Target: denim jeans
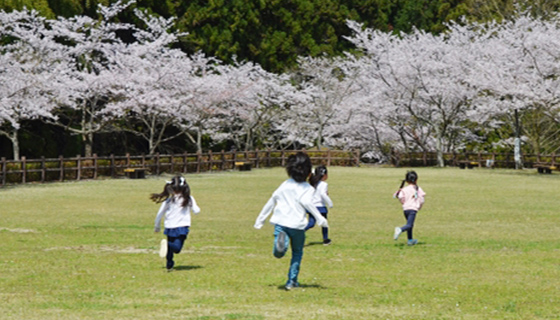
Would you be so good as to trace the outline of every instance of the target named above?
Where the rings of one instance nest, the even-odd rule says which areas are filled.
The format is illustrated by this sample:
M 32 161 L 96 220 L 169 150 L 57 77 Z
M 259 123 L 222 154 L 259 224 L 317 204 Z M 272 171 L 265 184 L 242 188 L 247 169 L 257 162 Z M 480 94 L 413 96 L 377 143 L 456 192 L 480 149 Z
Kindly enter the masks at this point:
M 276 244 L 278 240 L 278 234 L 282 231 L 286 233 L 286 240 L 285 247 L 291 246 L 292 254 L 288 276 L 288 283 L 297 283 L 298 276 L 303 255 L 303 249 L 305 241 L 305 230 L 294 229 L 277 225 L 275 225 L 274 234 L 274 240 L 273 253 L 275 257 L 280 258 L 284 256 L 286 252 L 276 252 Z
M 413 229 L 417 211 L 413 210 L 405 210 L 404 213 L 405 219 L 407 220 L 407 224 L 402 227 L 401 228 L 402 232 L 407 231 L 407 236 L 408 240 L 414 239 L 413 238 Z
M 168 250 L 166 258 L 167 258 L 167 269 L 169 269 L 173 268 L 174 264 L 173 258 L 175 253 L 176 254 L 180 253 L 183 247 L 185 241 L 187 237 L 187 235 L 181 235 L 177 237 L 174 237 L 168 236 Z
M 314 227 L 316 223 L 316 219 L 315 218 L 312 214 L 308 213 L 308 224 L 305 229 L 305 231 L 306 231 Z M 327 219 L 328 213 L 328 211 L 326 207 L 317 207 L 318 210 L 325 219 Z M 322 232 L 323 240 L 327 240 L 328 238 L 328 228 L 322 227 Z

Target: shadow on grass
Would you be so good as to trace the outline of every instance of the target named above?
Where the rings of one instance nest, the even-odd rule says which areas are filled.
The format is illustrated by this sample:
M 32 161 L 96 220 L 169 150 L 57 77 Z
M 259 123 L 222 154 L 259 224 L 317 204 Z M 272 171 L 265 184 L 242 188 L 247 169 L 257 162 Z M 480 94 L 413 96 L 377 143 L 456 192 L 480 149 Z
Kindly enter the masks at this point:
M 321 290 L 328 289 L 328 288 L 318 284 L 314 284 L 308 285 L 304 284 L 300 284 L 299 286 L 291 290 L 311 289 L 317 289 Z M 277 286 L 277 289 L 286 291 L 285 285 L 280 285 L 282 286 Z M 272 285 L 270 286 L 275 286 L 273 285 Z
M 196 265 L 194 266 L 175 266 L 173 269 L 173 271 L 185 271 L 199 269 L 203 268 L 202 266 Z
M 305 243 L 305 247 L 309 246 L 322 245 L 323 245 L 323 242 L 321 241 L 319 242 L 310 242 L 306 244 Z
M 426 243 L 424 242 L 420 242 L 420 240 L 417 244 L 410 246 L 405 242 L 403 243 L 398 243 L 393 246 L 401 248 L 406 247 L 413 247 L 426 245 Z

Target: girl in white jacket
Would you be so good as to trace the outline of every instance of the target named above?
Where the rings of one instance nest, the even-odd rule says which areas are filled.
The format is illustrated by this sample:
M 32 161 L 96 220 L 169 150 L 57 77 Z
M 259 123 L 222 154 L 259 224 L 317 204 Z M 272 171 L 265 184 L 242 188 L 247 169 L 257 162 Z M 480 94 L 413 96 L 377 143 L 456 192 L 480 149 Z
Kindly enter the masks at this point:
M 328 185 L 326 181 L 328 178 L 328 173 L 327 169 L 323 164 L 315 168 L 314 173 L 309 180 L 310 184 L 315 188 L 315 190 L 313 198 L 313 202 L 322 216 L 327 220 L 328 208 L 333 208 L 333 203 L 328 194 Z M 322 227 L 323 244 L 328 246 L 331 242 L 328 235 L 328 227 Z M 310 213 L 309 218 L 309 222 L 305 229 L 306 231 L 314 227 L 316 222 L 314 217 Z
M 191 220 L 191 212 L 197 214 L 201 211 L 195 200 L 190 194 L 190 188 L 184 177 L 179 175 L 172 178 L 172 180 L 167 182 L 162 193 L 158 194 L 152 194 L 150 198 L 157 203 L 162 203 L 156 217 L 154 230 L 157 234 L 160 231 L 161 221 L 164 216 L 164 234 L 167 235 L 167 239 L 162 239 L 159 253 L 160 257 L 167 257 L 166 269 L 171 272 L 174 266 L 173 254 L 178 254 L 182 249 L 190 230 Z
M 313 203 L 313 198 L 314 188 L 306 181 L 310 174 L 312 168 L 311 161 L 308 155 L 302 152 L 298 152 L 297 154 L 289 156 L 286 167 L 287 172 L 290 178 L 282 183 L 274 192 L 261 211 L 256 220 L 254 227 L 258 229 L 262 228 L 267 217 L 272 213 L 270 223 L 274 225 L 274 237 L 273 255 L 278 258 L 283 257 L 287 251 L 288 247 L 291 246 L 292 252 L 292 256 L 285 289 L 290 290 L 295 287 L 299 287 L 298 278 L 305 240 L 305 228 L 308 223 L 306 216 L 306 210 L 310 212 L 317 220 L 317 224 L 324 227 L 328 227 L 327 221 L 319 212 Z

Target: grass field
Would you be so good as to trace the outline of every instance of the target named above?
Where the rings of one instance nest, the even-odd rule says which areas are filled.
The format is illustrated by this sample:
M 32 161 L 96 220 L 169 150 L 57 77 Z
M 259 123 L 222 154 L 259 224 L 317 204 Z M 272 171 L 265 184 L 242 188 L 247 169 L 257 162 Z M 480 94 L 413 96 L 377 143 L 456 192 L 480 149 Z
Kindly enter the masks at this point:
M 167 176 L 137 180 L 120 179 L 19 186 L 0 189 L 0 319 L 361 319 L 560 319 L 560 175 L 539 175 L 534 171 L 417 168 L 419 183 L 427 193 L 427 200 L 416 221 L 415 236 L 421 242 L 415 247 L 406 246 L 404 233 L 397 242 L 392 239 L 393 228 L 405 223 L 400 206 L 392 196 L 407 170 L 403 168 L 351 168 L 331 167 L 329 171 L 329 191 L 335 207 L 328 212 L 332 246 L 322 246 L 319 227 L 308 231 L 300 278 L 302 287 L 289 292 L 283 290 L 290 258 L 276 259 L 272 256 L 272 226 L 267 223 L 260 231 L 253 228 L 255 218 L 273 191 L 287 176 L 282 168 L 186 176 L 202 212 L 194 220 L 183 252 L 176 257 L 176 271 L 168 273 L 156 251 L 162 235 L 153 233 L 153 223 L 158 206 L 147 199 L 151 192 L 160 192 Z

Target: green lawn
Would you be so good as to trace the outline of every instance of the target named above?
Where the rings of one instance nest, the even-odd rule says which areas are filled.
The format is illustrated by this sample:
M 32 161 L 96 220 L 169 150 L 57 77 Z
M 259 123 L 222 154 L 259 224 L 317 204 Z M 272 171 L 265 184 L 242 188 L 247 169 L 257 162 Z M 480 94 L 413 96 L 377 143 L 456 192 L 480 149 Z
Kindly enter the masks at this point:
M 333 245 L 324 247 L 319 227 L 309 231 L 299 280 L 303 287 L 289 292 L 283 290 L 290 258 L 276 259 L 272 256 L 272 226 L 267 223 L 260 231 L 253 228 L 255 218 L 273 191 L 287 176 L 282 168 L 186 176 L 202 212 L 193 218 L 190 235 L 183 252 L 176 257 L 176 271 L 167 273 L 157 250 L 162 234 L 153 234 L 153 222 L 159 206 L 149 201 L 148 194 L 162 190 L 166 176 L 137 180 L 120 179 L 19 186 L 0 189 L 0 319 L 396 319 L 560 319 L 560 174 L 540 175 L 533 170 L 454 169 L 418 168 L 419 183 L 427 193 L 427 200 L 416 221 L 415 236 L 421 241 L 417 246 L 407 247 L 404 233 L 397 242 L 392 239 L 393 228 L 405 223 L 400 204 L 391 197 L 408 169 L 330 167 L 329 172 L 329 191 L 335 205 L 328 214 Z

